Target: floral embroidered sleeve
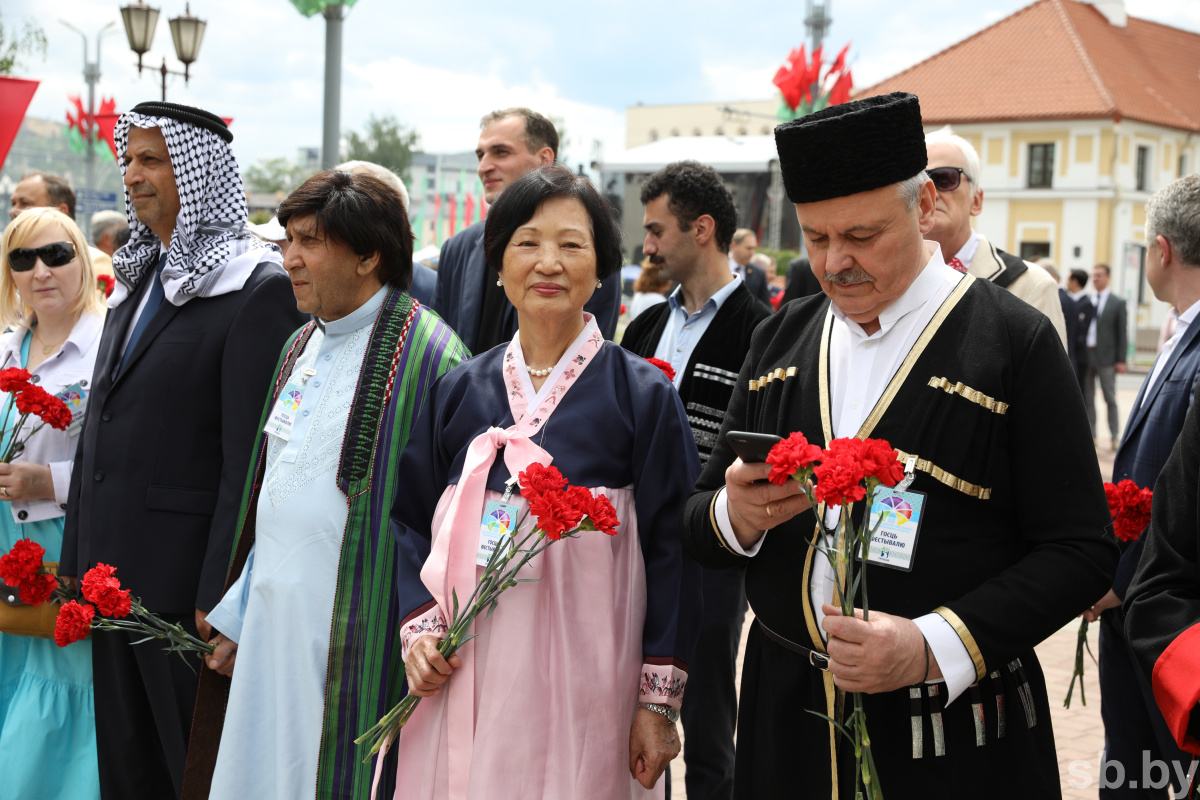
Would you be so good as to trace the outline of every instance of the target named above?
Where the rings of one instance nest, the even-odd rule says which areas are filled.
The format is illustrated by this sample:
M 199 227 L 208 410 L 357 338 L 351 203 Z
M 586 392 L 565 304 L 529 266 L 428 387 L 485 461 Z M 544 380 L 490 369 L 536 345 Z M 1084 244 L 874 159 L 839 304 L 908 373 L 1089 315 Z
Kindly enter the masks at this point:
M 402 623 L 401 628 L 402 659 L 406 661 L 411 648 L 420 636 L 430 635 L 440 640 L 446 638 L 448 631 L 448 622 L 440 607 L 433 601 L 415 611 Z
M 680 709 L 687 678 L 686 667 L 678 660 L 667 658 L 651 658 L 642 667 L 638 703 L 652 703 Z

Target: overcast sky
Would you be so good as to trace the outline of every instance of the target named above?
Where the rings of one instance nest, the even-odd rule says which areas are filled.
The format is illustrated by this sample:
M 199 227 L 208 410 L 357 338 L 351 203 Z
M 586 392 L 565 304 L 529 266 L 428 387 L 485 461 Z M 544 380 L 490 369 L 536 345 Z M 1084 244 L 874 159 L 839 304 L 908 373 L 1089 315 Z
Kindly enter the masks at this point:
M 599 140 L 609 155 L 624 147 L 624 108 L 639 103 L 723 102 L 774 97 L 772 75 L 790 49 L 806 40 L 804 2 L 700 0 L 689 2 L 610 0 L 602 4 L 438 0 L 359 0 L 344 24 L 342 129 L 361 129 L 369 114 L 390 114 L 419 132 L 426 152 L 450 152 L 474 149 L 480 116 L 495 108 L 522 104 L 564 118 L 570 142 L 569 163 L 592 161 L 592 140 Z M 303 18 L 287 0 L 194 0 L 192 13 L 209 23 L 189 87 L 179 78 L 169 78 L 168 100 L 201 106 L 234 119 L 234 150 L 243 166 L 268 157 L 296 158 L 297 148 L 321 144 L 325 20 Z M 829 0 L 833 24 L 825 45 L 836 50 L 849 40 L 856 86 L 864 87 L 907 67 L 1028 5 L 1028 0 Z M 138 73 L 120 21 L 119 0 L 3 0 L 5 31 L 29 18 L 43 26 L 51 45 L 46 60 L 32 59 L 18 75 L 42 80 L 28 114 L 62 120 L 71 94 L 85 94 L 81 37 L 58 21 L 65 18 L 91 36 L 108 22 L 116 23 L 104 40 L 97 97 L 116 97 L 118 111 L 159 97 L 159 74 Z M 1125 0 L 1129 14 L 1200 32 L 1200 0 Z M 163 9 L 147 64 L 176 66 L 167 19 L 183 12 L 184 0 L 151 0 Z

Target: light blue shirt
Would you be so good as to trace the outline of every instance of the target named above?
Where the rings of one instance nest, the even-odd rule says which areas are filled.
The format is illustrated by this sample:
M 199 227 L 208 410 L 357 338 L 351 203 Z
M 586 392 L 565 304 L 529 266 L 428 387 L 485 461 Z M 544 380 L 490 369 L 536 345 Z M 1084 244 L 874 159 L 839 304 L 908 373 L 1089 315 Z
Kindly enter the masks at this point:
M 679 389 L 684 378 L 685 369 L 695 348 L 723 304 L 742 282 L 742 277 L 736 277 L 709 298 L 699 311 L 689 316 L 682 302 L 681 287 L 676 289 L 667 300 L 670 308 L 667 323 L 655 350 L 654 357 L 670 363 L 675 372 L 674 385 Z

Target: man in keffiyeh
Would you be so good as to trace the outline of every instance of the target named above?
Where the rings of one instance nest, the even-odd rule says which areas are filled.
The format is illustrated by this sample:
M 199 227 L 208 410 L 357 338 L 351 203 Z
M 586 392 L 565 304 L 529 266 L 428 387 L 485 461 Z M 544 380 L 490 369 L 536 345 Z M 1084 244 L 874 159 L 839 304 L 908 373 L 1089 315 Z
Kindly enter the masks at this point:
M 282 343 L 307 319 L 297 309 L 279 250 L 246 231 L 247 209 L 229 129 L 220 118 L 200 109 L 170 103 L 143 103 L 120 116 L 114 134 L 126 192 L 131 241 L 113 257 L 117 285 L 112 295 L 92 382 L 92 393 L 72 476 L 62 554 L 62 574 L 79 575 L 100 561 L 117 567 L 122 581 L 155 613 L 207 638 L 206 614 L 220 599 L 253 441 L 260 427 L 259 414 Z M 92 641 L 101 795 L 106 798 L 159 798 L 179 796 L 196 690 L 195 665 L 123 633 L 95 633 Z

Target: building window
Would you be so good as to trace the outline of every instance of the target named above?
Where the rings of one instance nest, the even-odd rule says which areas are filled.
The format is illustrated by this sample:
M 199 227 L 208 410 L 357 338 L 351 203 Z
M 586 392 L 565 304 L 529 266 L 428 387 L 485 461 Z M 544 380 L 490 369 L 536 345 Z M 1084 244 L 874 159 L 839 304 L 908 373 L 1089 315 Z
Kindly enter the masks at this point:
M 1136 187 L 1137 191 L 1149 191 L 1151 164 L 1151 156 L 1150 147 L 1139 145 L 1137 149 L 1136 172 Z
M 1029 145 L 1028 188 L 1050 188 L 1052 184 L 1054 157 L 1054 143 Z
M 1050 256 L 1051 246 L 1049 242 L 1021 242 L 1019 249 L 1020 259 L 1027 261 L 1032 261 L 1038 258 Z

